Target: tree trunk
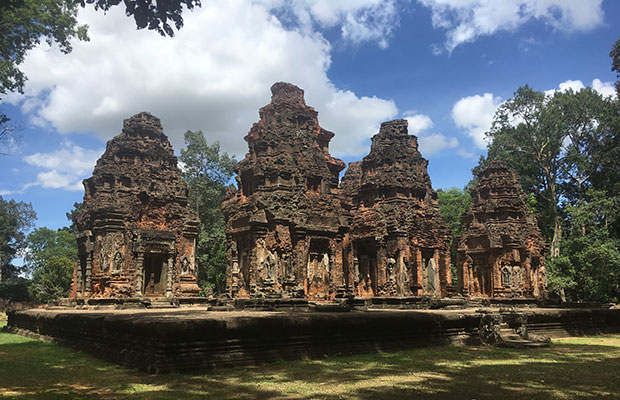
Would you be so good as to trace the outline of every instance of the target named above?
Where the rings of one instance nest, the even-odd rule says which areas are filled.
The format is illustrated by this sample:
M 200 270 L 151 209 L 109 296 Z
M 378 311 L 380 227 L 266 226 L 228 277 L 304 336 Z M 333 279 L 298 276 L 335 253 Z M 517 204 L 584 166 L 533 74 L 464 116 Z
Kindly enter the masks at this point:
M 554 230 L 553 237 L 550 248 L 550 253 L 551 257 L 558 257 L 560 254 L 560 245 L 562 234 L 562 230 L 560 218 L 557 215 L 554 219 Z
M 562 234 L 561 220 L 559 216 L 556 194 L 555 180 L 554 180 L 550 170 L 548 168 L 544 168 L 546 178 L 549 189 L 551 199 L 552 207 L 552 211 L 554 222 L 554 227 L 553 236 L 550 248 L 550 253 L 551 257 L 558 257 L 560 253 L 560 245 Z

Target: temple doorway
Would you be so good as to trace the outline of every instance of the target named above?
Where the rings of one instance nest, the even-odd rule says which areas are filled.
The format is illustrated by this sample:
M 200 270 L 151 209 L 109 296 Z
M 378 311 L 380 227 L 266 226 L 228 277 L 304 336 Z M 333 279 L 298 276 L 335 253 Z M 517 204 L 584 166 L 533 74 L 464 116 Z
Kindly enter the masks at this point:
M 425 294 L 429 294 L 436 295 L 439 288 L 439 273 L 437 264 L 434 257 L 435 251 L 431 249 L 422 249 L 422 269 L 423 287 Z
M 329 241 L 326 239 L 311 239 L 309 249 L 307 267 L 308 289 L 308 297 L 315 300 L 319 300 L 328 299 L 329 295 L 329 286 L 331 274 L 331 257 L 329 246 Z
M 481 260 L 474 260 L 474 265 L 473 269 L 474 275 L 474 294 L 484 297 L 492 297 L 493 293 L 493 288 L 491 272 L 491 268 L 485 261 Z
M 144 256 L 144 288 L 143 292 L 145 296 L 159 297 L 166 295 L 166 265 L 167 255 L 165 254 L 149 253 Z
M 378 291 L 377 272 L 377 254 L 375 241 L 373 240 L 357 243 L 355 246 L 359 264 L 359 274 L 357 286 L 357 296 L 362 297 L 371 297 L 376 296 Z
M 239 284 L 242 297 L 243 296 L 249 296 L 250 292 L 250 251 L 246 248 L 241 248 L 239 252 Z

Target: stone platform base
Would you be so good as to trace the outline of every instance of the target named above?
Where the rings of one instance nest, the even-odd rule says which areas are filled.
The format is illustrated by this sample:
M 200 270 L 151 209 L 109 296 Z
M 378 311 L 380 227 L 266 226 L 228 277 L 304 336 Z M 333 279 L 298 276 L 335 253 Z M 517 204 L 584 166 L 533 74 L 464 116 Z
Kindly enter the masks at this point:
M 6 331 L 34 337 L 52 340 L 90 353 L 104 359 L 150 372 L 195 371 L 216 367 L 253 364 L 276 360 L 316 357 L 331 354 L 346 354 L 400 349 L 459 341 L 466 342 L 477 339 L 482 316 L 501 311 L 497 308 L 455 310 L 392 310 L 293 312 L 263 312 L 241 311 L 219 312 L 188 308 L 168 310 L 50 310 L 35 309 L 10 313 Z M 541 309 L 525 308 L 515 312 L 526 317 L 529 332 L 551 336 L 563 336 L 620 332 L 620 309 Z
M 181 297 L 101 298 L 69 298 L 47 305 L 45 309 L 75 309 L 88 310 L 111 309 L 121 310 L 126 309 L 152 309 L 196 307 L 211 311 L 325 311 L 339 311 L 385 309 L 412 310 L 439 309 L 464 309 L 480 307 L 545 308 L 601 308 L 603 304 L 567 303 L 561 303 L 556 300 L 541 300 L 529 298 L 466 298 L 457 296 L 440 298 L 427 296 L 400 297 L 338 298 L 331 302 L 314 302 L 299 298 L 251 298 Z

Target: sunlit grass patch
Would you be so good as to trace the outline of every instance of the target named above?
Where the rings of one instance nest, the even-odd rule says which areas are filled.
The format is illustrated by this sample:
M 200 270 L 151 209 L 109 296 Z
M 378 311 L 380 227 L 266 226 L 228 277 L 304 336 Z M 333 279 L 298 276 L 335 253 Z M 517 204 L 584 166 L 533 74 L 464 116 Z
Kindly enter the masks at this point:
M 160 391 L 164 391 L 168 390 L 168 386 L 166 385 L 149 384 L 143 383 L 129 383 L 123 391 L 127 393 L 144 392 Z
M 489 347 L 440 346 L 389 353 L 378 353 L 274 363 L 251 367 L 230 368 L 191 375 L 182 374 L 152 375 L 106 363 L 87 354 L 56 345 L 8 334 L 0 334 L 0 398 L 24 399 L 180 399 L 184 400 L 208 398 L 237 399 L 353 399 L 431 398 L 436 399 L 469 398 L 484 399 L 531 399 L 616 398 L 620 390 L 620 335 L 555 340 L 549 348 L 520 350 Z

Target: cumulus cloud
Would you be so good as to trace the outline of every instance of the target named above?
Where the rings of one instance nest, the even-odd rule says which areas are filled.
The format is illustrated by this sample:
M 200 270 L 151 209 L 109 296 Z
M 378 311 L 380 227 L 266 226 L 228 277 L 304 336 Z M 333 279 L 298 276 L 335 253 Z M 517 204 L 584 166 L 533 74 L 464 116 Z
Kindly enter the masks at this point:
M 603 97 L 616 97 L 616 92 L 614 84 L 612 81 L 603 82 L 599 79 L 594 79 L 592 83 L 592 88 L 596 91 L 600 93 Z
M 105 15 L 88 8 L 80 11 L 79 21 L 89 25 L 90 43 L 74 42 L 72 54 L 62 55 L 57 48 L 40 47 L 31 51 L 22 66 L 29 78 L 25 96 L 8 96 L 2 100 L 19 104 L 35 123 L 50 125 L 62 133 L 93 132 L 105 141 L 119 133 L 124 119 L 140 111 L 149 111 L 161 118 L 165 130 L 176 150 L 183 146 L 183 132 L 202 129 L 209 141 L 219 140 L 223 150 L 241 157 L 248 149 L 243 137 L 258 118 L 258 109 L 270 101 L 269 87 L 276 81 L 288 81 L 305 89 L 307 103 L 318 110 L 321 125 L 336 133 L 330 150 L 337 155 L 363 155 L 367 150 L 367 139 L 374 134 L 381 121 L 395 117 L 397 110 L 393 101 L 374 97 L 360 97 L 350 91 L 340 90 L 331 83 L 326 74 L 330 64 L 330 44 L 317 32 L 286 28 L 270 11 L 272 6 L 249 0 L 214 0 L 204 3 L 202 8 L 184 14 L 185 25 L 174 38 L 163 38 L 150 31 L 137 31 L 132 20 L 127 18 L 120 7 L 113 8 Z M 307 3 L 313 17 L 327 25 L 335 23 L 328 16 L 331 2 Z M 363 9 L 374 9 L 376 3 L 369 0 L 360 6 L 342 6 L 340 21 L 358 18 Z M 49 176 L 50 180 L 60 185 L 60 178 Z
M 44 171 L 38 173 L 36 181 L 25 185 L 24 189 L 33 186 L 40 186 L 45 188 L 62 189 L 73 191 L 79 191 L 83 189 L 81 181 L 91 174 L 96 162 L 103 152 L 103 149 L 93 150 L 83 148 L 68 141 L 64 141 L 61 146 L 61 149 L 51 152 L 45 153 L 37 153 L 24 157 L 24 161 L 30 165 L 44 169 Z
M 473 139 L 476 146 L 482 149 L 487 147 L 487 142 L 485 133 L 490 129 L 495 112 L 501 103 L 501 98 L 494 96 L 490 93 L 485 93 L 482 95 L 475 95 L 462 98 L 455 103 L 452 110 L 452 119 L 459 128 L 465 129 L 468 135 Z
M 406 112 L 405 115 L 408 122 L 408 133 L 415 135 L 419 135 L 420 133 L 429 129 L 434 125 L 431 119 L 428 115 L 422 114 L 418 114 L 414 112 Z
M 442 134 L 436 133 L 428 133 L 427 131 L 434 125 L 431 119 L 428 115 L 415 113 L 417 112 L 409 111 L 405 113 L 405 118 L 408 122 L 408 132 L 418 137 L 419 150 L 422 155 L 429 158 L 445 149 L 456 148 L 459 144 L 457 138 L 449 138 Z
M 398 12 L 396 5 L 396 0 L 352 0 L 344 1 L 322 0 L 262 0 L 261 3 L 271 10 L 278 11 L 306 32 L 311 32 L 316 25 L 326 28 L 340 27 L 342 38 L 354 44 L 365 42 L 376 42 L 381 48 L 386 48 L 393 31 L 399 24 Z
M 431 10 L 433 27 L 447 30 L 444 50 L 450 53 L 459 45 L 477 40 L 480 36 L 487 36 L 503 30 L 514 31 L 532 19 L 536 19 L 557 30 L 570 32 L 575 31 L 585 31 L 595 28 L 603 23 L 602 0 L 584 1 L 580 0 L 435 0 L 419 0 L 419 2 Z
M 585 88 L 585 86 L 581 80 L 568 80 L 563 82 L 558 85 L 558 89 L 551 89 L 544 92 L 546 96 L 552 96 L 557 92 L 565 92 L 569 90 L 576 92 L 581 90 Z M 600 94 L 604 97 L 615 97 L 616 93 L 615 88 L 613 82 L 608 81 L 604 82 L 597 78 L 592 81 L 591 87 Z

